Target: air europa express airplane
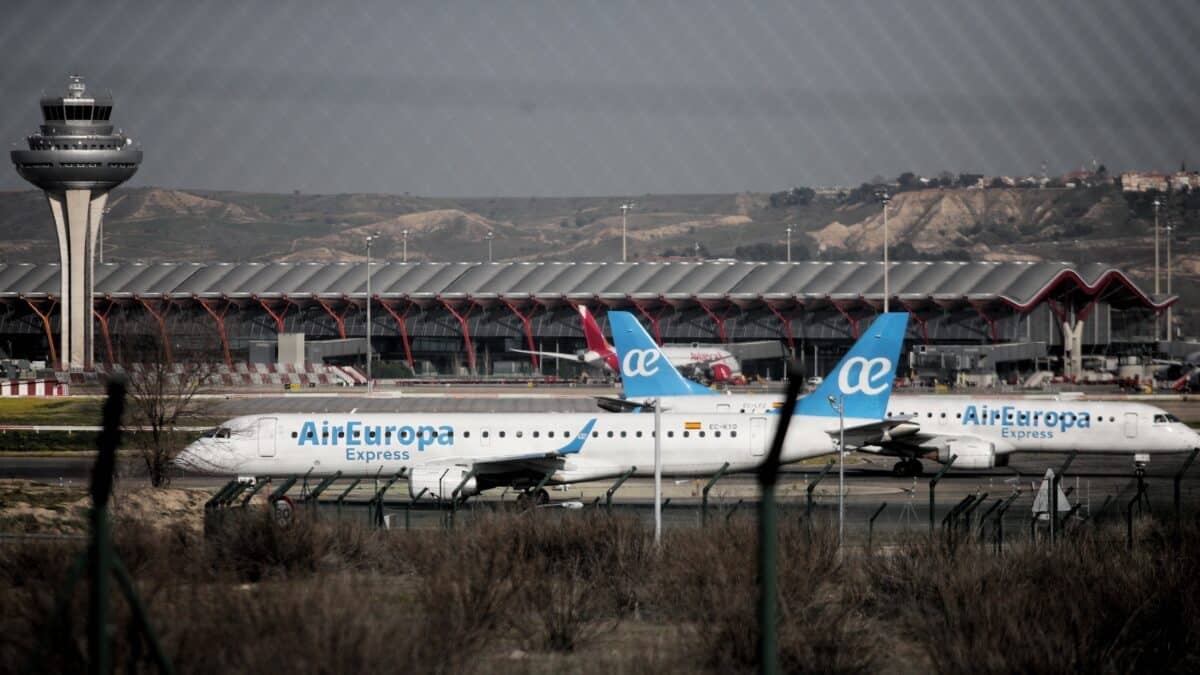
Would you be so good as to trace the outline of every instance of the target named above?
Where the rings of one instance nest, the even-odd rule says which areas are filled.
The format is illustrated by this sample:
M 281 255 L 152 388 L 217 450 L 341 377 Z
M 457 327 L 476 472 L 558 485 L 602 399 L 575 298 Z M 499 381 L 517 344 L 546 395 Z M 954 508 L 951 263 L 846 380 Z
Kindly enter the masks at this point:
M 989 468 L 1006 463 L 1008 454 L 1017 451 L 1107 453 L 1175 453 L 1200 448 L 1200 435 L 1160 408 L 1136 402 L 909 395 L 892 397 L 884 418 L 896 424 L 885 433 L 848 433 L 847 446 L 856 446 L 863 451 L 900 456 L 893 470 L 896 475 L 917 475 L 922 471 L 918 457 L 928 457 L 943 463 L 956 454 L 955 467 L 969 469 Z M 659 352 L 656 344 L 632 314 L 615 311 L 609 314 L 619 361 L 626 401 L 600 400 L 601 407 L 636 407 L 638 402 L 656 398 L 667 409 L 683 412 L 760 413 L 781 405 L 778 395 L 750 394 L 720 394 L 683 378 Z
M 175 461 L 185 468 L 205 473 L 240 476 L 305 474 L 320 477 L 340 472 L 347 477 L 368 477 L 406 470 L 412 495 L 426 489 L 437 499 L 471 496 L 492 487 L 511 486 L 526 490 L 525 499 L 548 500 L 545 490 L 530 495 L 529 490 L 548 476 L 548 484 L 612 478 L 633 469 L 636 475 L 653 475 L 654 414 L 507 413 L 407 414 L 358 414 L 287 414 L 244 416 L 233 419 L 190 445 Z M 840 422 L 825 398 L 843 397 L 847 429 L 875 429 L 884 422 L 908 315 L 897 313 L 879 316 L 816 393 L 797 404 L 781 458 L 786 463 L 833 452 Z M 663 474 L 680 476 L 712 474 L 728 461 L 731 471 L 751 470 L 762 462 L 779 418 L 778 410 L 772 414 L 733 415 L 725 414 L 664 413 L 661 417 Z

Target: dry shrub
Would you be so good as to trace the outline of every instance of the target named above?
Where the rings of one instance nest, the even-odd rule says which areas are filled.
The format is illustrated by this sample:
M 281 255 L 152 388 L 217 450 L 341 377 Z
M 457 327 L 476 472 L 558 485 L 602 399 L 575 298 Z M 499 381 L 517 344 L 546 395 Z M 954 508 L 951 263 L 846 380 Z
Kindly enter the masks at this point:
M 305 509 L 299 509 L 288 527 L 277 526 L 267 509 L 238 509 L 222 513 L 219 523 L 210 529 L 205 548 L 208 560 L 216 569 L 230 572 L 239 579 L 251 581 L 337 570 L 371 570 L 381 572 L 396 572 L 398 561 L 389 554 L 388 540 L 376 531 L 354 524 L 325 522 L 315 519 Z
M 984 548 L 963 547 L 953 556 L 939 547 L 921 544 L 903 548 L 897 554 L 871 561 L 869 579 L 875 595 L 876 610 L 902 633 L 921 643 L 935 668 L 944 672 L 980 671 L 997 672 L 1196 672 L 1200 667 L 1200 567 L 1200 529 L 1192 527 L 1176 551 L 1160 547 L 1165 539 L 1146 538 L 1130 553 L 1115 532 L 1080 531 L 1077 536 L 1054 547 L 1013 546 L 1004 557 L 993 556 Z
M 738 520 L 705 530 L 672 532 L 665 543 L 664 557 L 654 577 L 654 609 L 665 619 L 687 621 L 695 625 L 703 651 L 703 665 L 721 672 L 747 672 L 757 667 L 758 624 L 757 619 L 757 525 L 754 521 Z M 854 603 L 840 591 L 839 578 L 844 572 L 837 561 L 836 534 L 822 527 L 812 531 L 787 520 L 780 526 L 778 566 L 780 662 L 785 671 L 860 672 L 872 668 L 875 655 Z

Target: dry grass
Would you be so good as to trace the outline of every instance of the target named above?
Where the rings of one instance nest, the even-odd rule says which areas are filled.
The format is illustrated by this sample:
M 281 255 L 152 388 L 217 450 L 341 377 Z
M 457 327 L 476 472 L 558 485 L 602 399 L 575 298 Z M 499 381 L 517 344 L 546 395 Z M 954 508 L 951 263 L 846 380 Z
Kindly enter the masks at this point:
M 754 669 L 757 638 L 754 522 L 740 519 L 705 530 L 671 530 L 660 553 L 638 520 L 587 513 L 561 519 L 535 513 L 484 515 L 453 531 L 383 532 L 302 519 L 280 530 L 261 512 L 233 513 L 205 538 L 188 527 L 149 529 L 129 521 L 117 523 L 117 550 L 136 578 L 178 672 L 388 672 L 748 672 Z M 1118 532 L 1082 530 L 1057 548 L 1011 547 L 1002 558 L 968 544 L 953 549 L 922 542 L 874 557 L 838 557 L 831 532 L 784 525 L 780 535 L 780 661 L 788 672 L 1015 672 L 1197 672 L 1200 660 L 1200 527 L 1193 518 L 1176 542 L 1169 528 L 1146 527 L 1135 552 L 1126 552 Z M 84 593 L 77 593 L 64 628 L 50 620 L 55 597 L 79 544 L 0 545 L 0 672 L 20 672 L 38 652 L 36 671 L 79 672 L 85 669 Z M 118 670 L 140 671 L 150 667 L 148 648 L 129 627 L 127 607 L 114 601 Z

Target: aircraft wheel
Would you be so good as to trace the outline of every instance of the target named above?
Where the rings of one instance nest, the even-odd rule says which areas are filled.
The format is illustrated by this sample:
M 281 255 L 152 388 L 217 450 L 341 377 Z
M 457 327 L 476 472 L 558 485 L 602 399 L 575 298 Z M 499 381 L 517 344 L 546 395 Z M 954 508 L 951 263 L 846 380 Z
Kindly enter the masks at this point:
M 892 469 L 893 475 L 897 477 L 904 477 L 908 475 L 909 469 L 909 464 L 907 459 L 903 459 L 896 462 Z
M 909 468 L 908 475 L 915 477 L 923 475 L 923 466 L 920 460 L 912 457 L 909 461 Z
M 539 506 L 548 504 L 550 500 L 548 492 L 543 488 L 536 491 L 533 495 L 534 503 Z

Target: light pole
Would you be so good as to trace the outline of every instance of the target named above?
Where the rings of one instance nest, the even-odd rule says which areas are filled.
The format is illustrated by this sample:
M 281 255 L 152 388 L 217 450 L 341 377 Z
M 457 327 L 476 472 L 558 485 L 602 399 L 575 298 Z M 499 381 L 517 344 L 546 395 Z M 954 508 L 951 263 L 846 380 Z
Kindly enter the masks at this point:
M 636 204 L 632 202 L 622 203 L 620 207 L 622 213 L 622 263 L 627 262 L 627 245 L 626 241 L 627 229 L 627 214 L 628 210 L 632 209 Z
M 402 231 L 402 236 L 403 246 L 402 261 L 407 264 L 407 243 L 409 232 L 410 231 L 406 229 Z
M 1171 243 L 1173 228 L 1169 221 L 1165 227 L 1166 245 L 1166 292 L 1169 297 L 1172 293 L 1172 248 Z M 1169 344 L 1172 340 L 1172 333 L 1173 329 L 1172 318 L 1172 313 L 1173 307 L 1169 304 L 1167 311 L 1166 339 Z
M 786 233 L 787 237 L 786 244 L 786 260 L 788 263 L 792 262 L 791 247 L 791 235 L 795 226 L 794 224 L 788 224 L 786 227 Z
M 493 259 L 492 250 L 492 242 L 494 238 L 494 232 L 490 231 L 486 234 L 486 238 L 488 245 L 488 262 L 491 263 Z
M 844 394 L 837 397 L 830 395 L 828 400 L 832 408 L 839 414 L 839 437 L 838 446 L 839 462 L 838 525 L 839 554 L 842 549 L 844 538 L 844 459 L 845 455 L 844 440 Z
M 652 401 L 654 413 L 654 496 L 655 530 L 654 540 L 657 547 L 661 544 L 662 524 L 662 494 L 661 451 L 661 419 L 662 409 L 660 398 Z
M 887 191 L 885 190 L 878 193 L 882 204 L 883 218 L 883 230 L 884 234 L 883 247 L 883 312 L 888 314 L 889 310 L 890 293 L 889 284 L 889 239 L 888 216 L 888 208 L 891 198 Z
M 371 306 L 372 295 L 371 290 L 371 250 L 372 244 L 378 235 L 368 235 L 366 238 L 366 252 L 367 256 L 366 279 L 366 350 L 367 386 L 367 393 L 371 394 L 373 390 L 372 361 L 371 330 L 372 317 Z
M 1160 294 L 1160 254 L 1159 213 L 1162 202 L 1161 198 L 1156 197 L 1153 202 L 1154 210 L 1154 291 L 1156 296 Z M 1156 314 L 1155 321 L 1155 340 L 1159 339 L 1160 325 L 1160 315 Z

